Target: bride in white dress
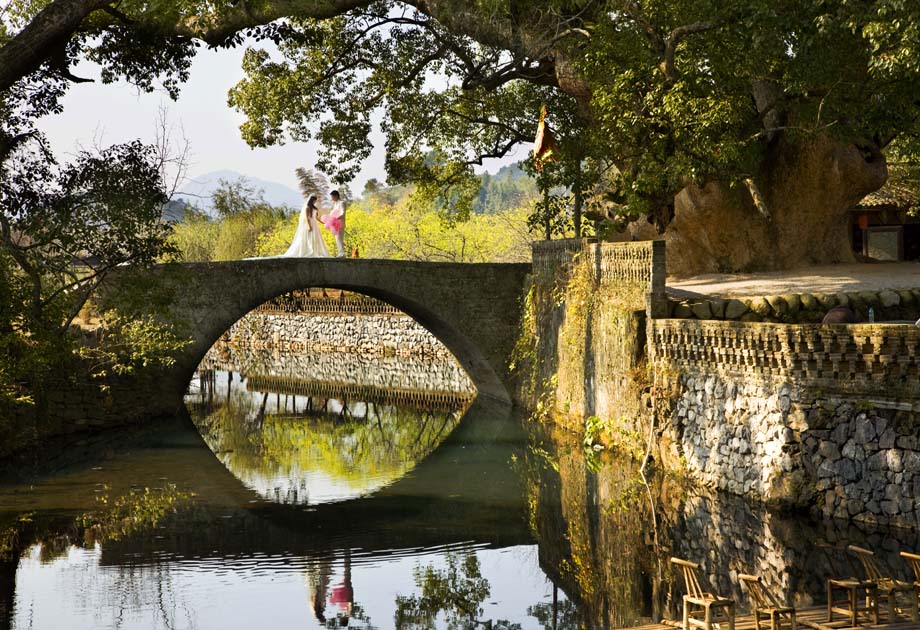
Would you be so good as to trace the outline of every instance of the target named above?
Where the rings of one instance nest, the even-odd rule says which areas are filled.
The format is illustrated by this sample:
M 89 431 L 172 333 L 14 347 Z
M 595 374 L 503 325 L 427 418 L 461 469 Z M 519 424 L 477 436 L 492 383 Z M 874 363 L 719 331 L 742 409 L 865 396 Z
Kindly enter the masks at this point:
M 328 258 L 330 254 L 323 240 L 320 230 L 320 226 L 317 217 L 318 210 L 316 205 L 317 195 L 310 195 L 309 199 L 300 212 L 298 225 L 291 245 L 281 257 L 305 257 Z

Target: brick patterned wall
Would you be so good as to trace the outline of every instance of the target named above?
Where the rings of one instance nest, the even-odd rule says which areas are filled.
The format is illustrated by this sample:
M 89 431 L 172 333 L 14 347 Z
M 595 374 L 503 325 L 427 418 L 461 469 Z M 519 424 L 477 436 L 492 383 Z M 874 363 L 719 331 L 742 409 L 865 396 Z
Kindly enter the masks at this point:
M 728 321 L 667 319 L 653 321 L 651 351 L 654 361 L 671 363 L 684 372 L 700 372 L 765 380 L 778 379 L 792 382 L 801 387 L 816 388 L 844 393 L 886 396 L 920 394 L 920 328 L 908 325 L 874 324 L 839 325 L 750 323 Z

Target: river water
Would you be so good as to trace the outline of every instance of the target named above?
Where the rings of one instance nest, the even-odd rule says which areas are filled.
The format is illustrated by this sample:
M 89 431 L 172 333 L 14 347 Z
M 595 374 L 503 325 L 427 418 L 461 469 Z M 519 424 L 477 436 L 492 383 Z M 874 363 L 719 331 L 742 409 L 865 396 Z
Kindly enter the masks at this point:
M 702 563 L 710 588 L 747 604 L 736 574 L 758 572 L 775 594 L 801 606 L 821 603 L 827 577 L 854 572 L 841 548 L 851 542 L 875 548 L 895 573 L 906 575 L 896 551 L 920 547 L 916 535 L 773 513 L 734 497 L 709 494 L 680 479 L 660 474 L 643 477 L 631 458 L 584 449 L 578 438 L 527 421 L 510 409 L 472 397 L 469 383 L 449 360 L 400 357 L 330 357 L 288 356 L 223 348 L 211 352 L 191 384 L 184 414 L 129 432 L 111 433 L 74 448 L 70 460 L 0 484 L 0 628 L 98 629 L 285 628 L 623 628 L 677 615 L 683 585 L 666 560 L 675 555 Z

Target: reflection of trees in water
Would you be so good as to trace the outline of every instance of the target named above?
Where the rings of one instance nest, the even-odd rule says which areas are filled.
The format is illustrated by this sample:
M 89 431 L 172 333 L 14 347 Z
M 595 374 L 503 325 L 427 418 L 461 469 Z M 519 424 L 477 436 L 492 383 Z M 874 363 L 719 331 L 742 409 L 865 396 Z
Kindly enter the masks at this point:
M 483 603 L 490 593 L 490 584 L 482 575 L 478 556 L 473 552 L 457 554 L 448 552 L 445 557 L 446 568 L 438 569 L 431 565 L 425 567 L 417 566 L 414 571 L 415 585 L 421 591 L 419 595 L 396 597 L 395 627 L 400 630 L 434 630 L 439 615 L 443 614 L 448 628 L 452 630 L 470 630 L 481 627 L 510 630 L 520 630 L 521 625 L 504 620 L 483 619 Z
M 61 561 L 75 548 L 87 549 L 98 559 L 105 545 L 131 538 L 137 540 L 152 539 L 171 518 L 183 518 L 193 506 L 190 494 L 180 491 L 173 484 L 158 488 L 134 488 L 125 493 L 113 496 L 106 492 L 98 494 L 94 508 L 75 517 L 42 513 L 27 513 L 18 515 L 11 524 L 0 527 L 0 628 L 11 627 L 15 600 L 15 580 L 20 558 L 29 554 L 43 565 Z M 77 581 L 75 590 L 85 594 L 93 606 L 113 610 L 119 622 L 126 614 L 154 605 L 150 610 L 157 618 L 157 625 L 167 628 L 176 627 L 176 617 L 181 608 L 187 616 L 180 625 L 190 628 L 196 627 L 188 605 L 181 605 L 169 571 L 157 563 L 146 567 L 118 566 L 119 589 L 99 589 L 92 572 L 73 572 L 69 579 Z M 106 599 L 106 602 L 92 602 L 93 597 Z M 151 571 L 157 576 L 151 579 Z
M 578 630 L 585 627 L 582 623 L 580 614 L 575 604 L 569 600 L 558 601 L 558 590 L 554 587 L 554 600 L 550 603 L 540 603 L 528 608 L 528 615 L 533 617 L 543 626 L 544 630 Z
M 305 500 L 304 492 L 310 492 L 303 482 L 305 472 L 317 471 L 357 489 L 363 488 L 369 479 L 395 479 L 401 477 L 437 447 L 458 424 L 464 409 L 439 409 L 376 404 L 372 401 L 339 401 L 289 397 L 276 403 L 273 412 L 265 412 L 269 394 L 233 389 L 227 403 L 192 407 L 191 414 L 207 444 L 235 474 L 270 479 L 289 478 L 293 483 L 279 501 L 296 503 Z

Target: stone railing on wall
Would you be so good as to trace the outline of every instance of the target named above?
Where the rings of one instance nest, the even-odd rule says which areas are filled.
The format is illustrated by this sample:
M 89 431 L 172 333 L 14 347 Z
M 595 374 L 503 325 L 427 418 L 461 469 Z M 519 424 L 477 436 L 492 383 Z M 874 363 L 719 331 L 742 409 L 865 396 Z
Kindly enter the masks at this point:
M 837 306 L 847 306 L 863 321 L 868 321 L 870 307 L 877 321 L 886 320 L 906 320 L 915 321 L 920 314 L 920 289 L 884 289 L 879 291 L 870 291 L 831 293 L 790 293 L 779 295 L 727 298 L 703 296 L 679 299 L 669 298 L 667 308 L 668 316 L 680 319 L 727 320 L 750 322 L 820 323 L 827 311 Z
M 800 386 L 850 394 L 889 396 L 920 394 L 920 328 L 902 324 L 863 324 L 841 325 L 749 323 L 668 319 L 654 321 L 652 325 L 651 353 L 655 364 L 668 363 L 677 366 L 682 373 L 701 372 L 746 378 L 783 380 Z
M 539 282 L 553 282 L 568 275 L 566 269 L 576 262 L 589 263 L 594 282 L 600 286 L 615 285 L 621 288 L 623 295 L 635 294 L 645 296 L 645 303 L 637 304 L 638 308 L 650 308 L 653 317 L 662 317 L 667 315 L 667 302 L 665 294 L 666 263 L 665 258 L 665 245 L 663 241 L 646 241 L 611 243 L 598 243 L 588 239 L 564 239 L 552 241 L 539 241 L 532 244 L 534 278 Z

